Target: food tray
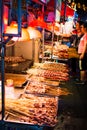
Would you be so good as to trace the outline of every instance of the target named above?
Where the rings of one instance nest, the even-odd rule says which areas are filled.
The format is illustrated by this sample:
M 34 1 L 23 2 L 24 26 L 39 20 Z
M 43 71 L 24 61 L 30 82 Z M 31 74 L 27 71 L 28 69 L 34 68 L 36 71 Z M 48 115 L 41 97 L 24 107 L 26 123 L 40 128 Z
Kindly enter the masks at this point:
M 45 129 L 48 128 L 46 129 L 53 128 L 55 127 L 57 123 L 55 125 L 51 125 L 43 124 L 45 125 L 41 124 L 43 125 L 36 124 L 25 122 L 21 122 L 18 120 L 19 119 L 14 116 L 9 114 L 5 117 L 5 119 L 4 120 L 6 124 L 6 127 L 4 128 L 11 128 L 9 129 L 13 128 L 11 129 L 15 128 L 13 129 L 18 128 L 22 129 L 21 128 L 24 130 L 28 129 L 31 130 L 40 130 L 38 129 L 43 130 L 45 127 Z
M 5 83 L 6 85 L 6 80 L 9 79 L 13 80 L 13 86 L 15 87 L 19 87 L 20 88 L 25 86 L 27 82 L 26 78 L 27 76 L 27 75 L 13 74 L 9 73 L 5 73 Z
M 18 109 L 17 105 L 13 110 L 13 106 L 9 107 L 10 108 L 7 112 L 6 117 L 5 115 L 5 120 L 10 122 L 14 122 L 18 123 L 16 122 L 23 124 L 29 124 L 33 125 L 46 126 L 51 126 L 51 127 L 55 126 L 58 120 L 57 120 L 58 104 L 58 97 L 52 97 L 44 96 L 46 97 L 42 96 L 36 96 L 32 94 L 27 94 L 27 97 L 26 94 L 22 94 L 21 97 L 19 103 L 24 106 L 23 107 L 22 109 L 22 106 L 20 106 L 19 105 L 20 109 Z M 25 111 L 21 111 L 26 108 L 27 108 Z M 24 101 L 22 102 L 24 103 L 22 104 L 21 102 L 20 101 Z M 26 105 L 24 105 L 23 104 L 25 104 Z
M 52 96 L 59 96 L 59 87 L 52 86 L 52 85 L 45 84 L 42 82 L 38 82 L 40 81 L 32 80 L 34 81 L 29 81 L 27 85 L 25 87 L 24 92 L 28 94 L 32 94 L 30 93 L 37 95 L 42 95 L 45 96 L 43 95 Z
M 60 82 L 57 81 L 53 81 L 49 79 L 47 79 L 43 77 L 38 77 L 38 76 L 35 76 L 33 75 L 31 77 L 30 76 L 28 76 L 28 79 L 27 79 L 28 81 L 32 81 L 33 82 L 33 81 L 37 81 L 47 85 L 54 86 L 54 87 L 58 87 L 60 83 Z M 28 74 L 29 75 L 29 74 Z

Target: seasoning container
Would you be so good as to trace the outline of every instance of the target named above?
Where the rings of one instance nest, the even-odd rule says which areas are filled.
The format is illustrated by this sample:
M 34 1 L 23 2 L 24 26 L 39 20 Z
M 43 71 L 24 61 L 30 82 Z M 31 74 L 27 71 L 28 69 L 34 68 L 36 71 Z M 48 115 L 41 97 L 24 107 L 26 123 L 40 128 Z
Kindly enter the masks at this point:
M 7 79 L 6 82 L 6 86 L 11 87 L 13 87 L 13 80 L 11 79 Z

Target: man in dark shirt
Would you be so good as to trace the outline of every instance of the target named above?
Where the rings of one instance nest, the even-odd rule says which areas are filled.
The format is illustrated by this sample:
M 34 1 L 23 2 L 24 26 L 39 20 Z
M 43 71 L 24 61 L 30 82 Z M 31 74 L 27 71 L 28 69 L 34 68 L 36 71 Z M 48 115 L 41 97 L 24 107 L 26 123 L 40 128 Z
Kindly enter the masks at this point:
M 71 47 L 77 48 L 76 49 L 78 52 L 78 47 L 80 40 L 83 35 L 83 33 L 81 31 L 81 25 L 84 23 L 81 21 L 77 21 L 76 24 L 76 28 L 72 34 L 71 39 L 73 39 L 72 42 Z M 76 78 L 79 79 L 79 59 L 73 58 L 71 60 L 71 69 L 72 75 L 76 80 Z

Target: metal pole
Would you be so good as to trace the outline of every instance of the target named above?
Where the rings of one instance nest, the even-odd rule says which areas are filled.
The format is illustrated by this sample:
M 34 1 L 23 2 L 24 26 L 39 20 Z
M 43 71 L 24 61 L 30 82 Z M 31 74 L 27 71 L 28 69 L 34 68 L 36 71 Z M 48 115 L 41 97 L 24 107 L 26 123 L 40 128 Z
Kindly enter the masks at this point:
M 44 37 L 45 29 L 43 27 L 42 34 L 42 64 L 44 61 L 44 46 L 45 48 L 44 43 Z M 44 5 L 42 5 L 42 12 L 44 15 Z
M 18 33 L 20 37 L 21 33 L 21 0 L 18 0 L 18 11 L 17 9 L 18 13 L 17 11 L 18 15 Z
M 52 43 L 51 56 L 51 61 L 53 57 L 53 51 L 54 39 L 54 23 L 51 24 L 53 24 L 52 29 Z
M 32 42 L 32 59 L 34 63 L 35 60 L 35 42 L 33 37 Z
M 42 31 L 42 64 L 44 61 L 44 28 Z
M 3 43 L 2 42 L 1 51 L 1 75 L 2 85 L 1 90 L 2 88 L 2 121 L 4 119 L 5 113 L 5 90 L 4 81 L 5 77 L 4 74 L 5 76 L 4 72 L 5 74 L 4 70 L 5 66 L 4 61 L 5 47 Z
M 4 7 L 4 3 L 3 0 L 1 0 L 0 5 L 1 9 L 0 7 L 1 11 L 1 26 L 0 24 L 1 28 L 1 44 L 0 42 L 1 46 L 1 79 L 2 83 L 1 87 L 2 97 L 2 121 L 5 115 L 5 93 L 4 80 L 4 56 L 5 48 L 4 44 L 3 40 L 4 42 L 3 35 L 4 30 L 3 19 L 3 14 L 4 10 L 3 12 Z
M 65 0 L 64 5 L 64 23 L 66 19 L 66 10 L 67 4 L 67 0 Z

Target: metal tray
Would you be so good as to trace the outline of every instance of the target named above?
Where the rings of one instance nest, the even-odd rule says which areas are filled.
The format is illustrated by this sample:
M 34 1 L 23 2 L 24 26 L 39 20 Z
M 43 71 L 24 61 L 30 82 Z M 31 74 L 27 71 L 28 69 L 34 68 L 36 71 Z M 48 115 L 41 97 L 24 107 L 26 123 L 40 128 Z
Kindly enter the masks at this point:
M 29 125 L 42 126 L 54 127 L 57 123 L 58 122 L 57 118 L 58 110 L 58 97 L 53 98 L 55 99 L 56 105 L 55 103 L 56 107 L 55 105 L 56 108 L 55 109 L 56 114 L 55 112 L 55 118 L 54 115 L 52 119 L 57 120 L 54 122 L 51 120 L 52 121 L 49 120 L 48 122 L 47 119 L 49 119 L 47 115 L 46 116 L 46 117 L 42 114 L 39 116 L 43 119 L 40 120 L 36 120 L 39 118 L 37 117 L 38 118 L 33 118 L 33 121 L 32 118 L 29 117 L 30 120 L 31 118 L 31 122 L 29 119 L 30 122 L 25 121 L 21 119 L 21 116 L 15 115 L 15 112 L 11 113 L 9 112 L 6 114 L 4 119 L 5 121 L 13 123 L 13 122 L 16 123 L 25 124 Z M 53 112 L 55 110 L 53 109 L 54 107 L 53 108 L 51 107 L 53 105 L 51 103 L 51 106 L 50 105 L 48 112 L 49 112 L 53 113 L 51 111 L 52 108 Z M 42 107 L 38 107 L 40 108 L 35 107 L 35 109 L 39 110 L 37 109 L 44 111 L 42 109 L 44 108 Z M 35 96 L 36 99 L 36 96 L 36 95 L 31 94 L 27 94 L 31 96 L 30 97 L 32 96 L 30 95 Z M 42 96 L 37 96 L 38 97 L 39 97 L 40 101 L 42 97 L 43 98 L 43 96 L 41 97 Z M 47 97 L 49 96 L 45 97 L 49 99 L 53 97 Z M 21 97 L 19 98 L 22 98 L 22 94 Z M 30 107 L 29 111 L 31 109 Z M 51 116 L 53 115 L 51 113 Z M 51 108 L 50 110 L 50 106 Z M 50 120 L 51 118 L 50 116 Z M 50 122 L 52 123 L 49 123 Z
M 37 82 L 37 85 L 39 84 L 38 83 L 42 86 L 43 85 L 45 86 L 43 87 L 47 86 L 45 87 L 49 87 L 50 90 L 48 90 L 45 88 L 43 89 L 45 90 L 41 90 L 42 92 L 38 91 L 37 88 L 38 87 L 38 85 L 35 90 L 34 88 L 34 91 L 32 91 L 29 89 L 28 88 L 30 84 L 34 82 L 35 81 L 29 81 L 25 87 L 24 90 L 25 93 L 30 94 L 34 94 L 38 96 L 38 95 L 41 96 L 39 95 L 46 96 L 53 96 L 54 97 L 59 96 L 59 90 L 58 92 L 59 87 L 58 87 L 51 85 L 46 84 L 43 82 Z M 39 88 L 38 89 L 40 90 Z

